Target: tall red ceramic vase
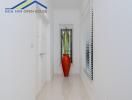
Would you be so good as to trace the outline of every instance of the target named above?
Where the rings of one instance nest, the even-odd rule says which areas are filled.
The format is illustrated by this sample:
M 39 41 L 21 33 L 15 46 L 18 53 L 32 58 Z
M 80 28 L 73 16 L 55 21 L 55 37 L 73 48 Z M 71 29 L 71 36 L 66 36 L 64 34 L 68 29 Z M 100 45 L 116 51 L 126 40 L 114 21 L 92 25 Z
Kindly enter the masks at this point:
M 69 75 L 71 63 L 71 60 L 68 54 L 63 54 L 62 63 L 62 67 L 65 78 L 66 77 L 70 76 Z

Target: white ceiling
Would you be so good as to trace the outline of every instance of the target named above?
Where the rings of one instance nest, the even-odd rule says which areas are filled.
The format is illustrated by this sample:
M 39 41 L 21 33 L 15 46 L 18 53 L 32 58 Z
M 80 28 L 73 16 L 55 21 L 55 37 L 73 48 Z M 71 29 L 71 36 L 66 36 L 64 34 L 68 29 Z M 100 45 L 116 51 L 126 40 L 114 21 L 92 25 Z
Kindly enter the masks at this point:
M 83 0 L 50 0 L 52 1 L 52 5 L 54 9 L 80 9 L 81 3 L 82 5 Z

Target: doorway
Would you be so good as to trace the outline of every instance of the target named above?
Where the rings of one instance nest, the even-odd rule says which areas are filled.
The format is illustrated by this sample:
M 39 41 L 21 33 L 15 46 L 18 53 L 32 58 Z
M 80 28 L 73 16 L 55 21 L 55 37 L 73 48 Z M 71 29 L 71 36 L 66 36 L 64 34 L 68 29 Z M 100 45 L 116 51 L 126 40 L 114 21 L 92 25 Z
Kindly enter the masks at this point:
M 39 20 L 38 23 L 38 27 L 37 42 L 37 46 L 38 44 L 37 50 L 38 54 L 37 61 L 37 93 L 39 93 L 42 89 L 47 80 L 48 75 L 47 77 L 48 72 L 47 65 L 47 55 L 48 57 L 47 52 L 47 35 L 49 31 L 49 23 L 45 15 L 38 15 L 37 18 Z

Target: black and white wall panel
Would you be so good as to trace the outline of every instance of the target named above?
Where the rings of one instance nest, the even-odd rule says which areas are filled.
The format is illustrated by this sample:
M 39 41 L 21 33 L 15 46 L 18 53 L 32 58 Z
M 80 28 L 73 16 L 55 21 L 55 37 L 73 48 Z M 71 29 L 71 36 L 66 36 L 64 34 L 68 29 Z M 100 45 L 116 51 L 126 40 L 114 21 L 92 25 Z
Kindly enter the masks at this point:
M 89 34 L 88 36 L 90 37 L 87 37 L 86 42 L 86 67 L 85 71 L 88 76 L 92 81 L 93 79 L 93 33 L 94 31 L 93 18 L 94 15 L 93 8 L 90 3 L 89 15 L 90 17 L 89 16 L 90 19 L 89 20 L 90 22 L 88 27 L 89 29 L 88 35 Z

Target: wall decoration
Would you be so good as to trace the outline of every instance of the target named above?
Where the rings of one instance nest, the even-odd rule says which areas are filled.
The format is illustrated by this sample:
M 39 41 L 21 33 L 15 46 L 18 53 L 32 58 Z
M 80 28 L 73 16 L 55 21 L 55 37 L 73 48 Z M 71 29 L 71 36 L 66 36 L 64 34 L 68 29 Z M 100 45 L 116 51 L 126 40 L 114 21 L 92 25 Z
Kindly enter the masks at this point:
M 92 81 L 93 79 L 93 13 L 94 15 L 92 7 L 90 5 L 90 14 L 89 12 L 90 18 L 90 27 L 89 25 L 90 33 L 89 31 L 90 35 L 89 34 L 90 38 L 88 37 L 86 41 L 86 67 L 85 71 L 88 76 Z
M 65 27 L 66 28 L 61 28 L 61 54 L 62 66 L 63 72 L 65 77 L 68 77 L 69 76 L 70 66 L 72 62 L 72 29 Z

